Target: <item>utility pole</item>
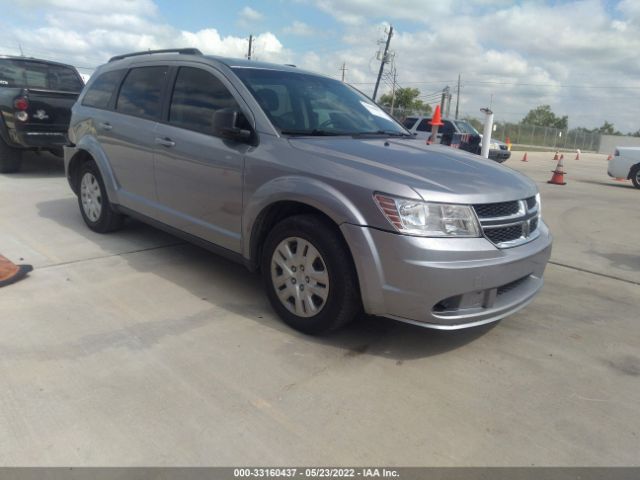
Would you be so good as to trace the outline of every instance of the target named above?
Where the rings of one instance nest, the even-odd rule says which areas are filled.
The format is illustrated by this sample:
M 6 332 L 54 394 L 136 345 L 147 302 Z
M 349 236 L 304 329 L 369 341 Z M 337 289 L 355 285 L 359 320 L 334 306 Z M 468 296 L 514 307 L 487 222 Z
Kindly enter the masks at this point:
M 456 121 L 458 119 L 459 111 L 460 90 L 461 79 L 461 75 L 459 73 L 458 77 L 457 88 L 457 89 L 456 109 L 455 110 L 455 117 Z
M 384 70 L 384 66 L 388 59 L 388 51 L 392 35 L 393 35 L 393 26 L 390 25 L 383 55 L 381 61 L 379 70 L 372 98 L 375 101 L 381 78 Z
M 340 70 L 342 71 L 342 82 L 346 81 L 345 80 L 345 73 L 347 70 L 346 66 L 346 62 L 343 62 L 342 66 Z
M 249 41 L 247 57 L 248 60 L 251 60 L 252 52 L 253 35 L 250 35 L 249 37 Z
M 448 86 L 444 88 L 442 92 L 440 105 L 441 111 L 445 116 L 447 116 L 445 112 L 446 112 L 446 103 L 447 99 L 449 96 L 449 88 Z
M 20 42 L 18 42 L 18 44 L 20 52 L 20 56 L 23 57 L 24 57 L 24 55 L 22 47 Z
M 392 100 L 391 105 L 390 114 L 392 117 L 394 113 L 395 99 L 396 88 L 397 72 L 395 66 L 393 67 L 392 88 Z

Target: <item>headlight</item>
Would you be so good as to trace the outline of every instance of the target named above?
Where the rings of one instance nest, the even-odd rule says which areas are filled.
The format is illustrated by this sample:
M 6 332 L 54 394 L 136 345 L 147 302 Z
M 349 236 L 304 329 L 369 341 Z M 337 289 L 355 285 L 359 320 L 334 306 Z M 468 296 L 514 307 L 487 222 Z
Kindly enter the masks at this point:
M 474 212 L 470 206 L 464 205 L 433 203 L 407 199 L 396 198 L 380 194 L 375 194 L 374 199 L 383 213 L 396 230 L 402 233 L 430 237 L 480 237 L 480 229 Z
M 489 148 L 493 150 L 498 150 L 500 149 L 500 145 L 496 143 L 490 143 Z

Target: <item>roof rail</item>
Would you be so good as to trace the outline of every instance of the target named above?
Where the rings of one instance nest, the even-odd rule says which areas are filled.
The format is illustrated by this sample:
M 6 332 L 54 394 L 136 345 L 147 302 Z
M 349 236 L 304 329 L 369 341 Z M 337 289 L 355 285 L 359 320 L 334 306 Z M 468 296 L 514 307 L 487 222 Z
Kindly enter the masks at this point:
M 108 61 L 111 62 L 134 56 L 139 56 L 151 54 L 168 53 L 174 53 L 190 55 L 202 55 L 202 53 L 199 49 L 195 48 L 182 48 L 178 49 L 171 49 L 151 50 L 131 53 L 119 55 L 113 57 Z

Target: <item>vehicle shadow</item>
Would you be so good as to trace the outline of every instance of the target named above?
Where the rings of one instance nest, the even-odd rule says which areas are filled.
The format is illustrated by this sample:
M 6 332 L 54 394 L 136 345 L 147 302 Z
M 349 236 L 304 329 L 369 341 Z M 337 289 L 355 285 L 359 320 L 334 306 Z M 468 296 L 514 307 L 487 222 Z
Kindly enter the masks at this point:
M 633 189 L 635 188 L 629 179 L 623 182 L 619 182 L 614 180 L 606 181 L 584 180 L 578 179 L 577 182 L 612 187 L 625 188 L 629 188 Z
M 137 272 L 151 273 L 189 293 L 194 302 L 208 302 L 211 306 L 204 317 L 162 318 L 152 320 L 134 329 L 145 345 L 155 344 L 165 336 L 175 336 L 204 324 L 212 324 L 231 313 L 300 340 L 338 349 L 345 358 L 367 355 L 379 356 L 396 360 L 399 364 L 407 360 L 437 355 L 457 349 L 479 338 L 492 329 L 495 324 L 454 332 L 432 330 L 383 318 L 364 315 L 346 327 L 322 337 L 306 336 L 288 327 L 277 317 L 267 300 L 260 275 L 248 271 L 245 267 L 156 229 L 130 219 L 123 230 L 106 235 L 99 235 L 87 229 L 80 219 L 74 199 L 59 199 L 38 204 L 40 215 L 51 220 L 83 237 L 85 242 L 94 242 L 108 256 L 118 256 Z M 130 250 L 122 252 L 121 241 L 118 248 L 114 247 L 114 237 L 131 237 Z M 140 248 L 140 244 L 148 244 L 146 248 Z
M 597 255 L 609 261 L 612 268 L 619 269 L 625 271 L 633 272 L 640 271 L 640 256 L 632 254 L 618 253 L 613 252 L 609 253 L 599 252 L 592 249 L 587 252 L 590 255 Z
M 22 153 L 22 166 L 20 172 L 10 175 L 13 177 L 39 178 L 56 177 L 64 177 L 64 160 L 48 152 L 38 152 L 26 151 Z

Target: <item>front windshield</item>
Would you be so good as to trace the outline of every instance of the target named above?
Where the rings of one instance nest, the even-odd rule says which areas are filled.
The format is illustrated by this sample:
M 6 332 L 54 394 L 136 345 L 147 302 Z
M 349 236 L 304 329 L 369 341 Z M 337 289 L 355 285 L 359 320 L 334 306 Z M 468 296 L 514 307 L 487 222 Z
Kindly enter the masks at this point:
M 309 74 L 254 68 L 233 67 L 234 71 L 251 92 L 273 124 L 284 134 L 295 135 L 342 135 L 375 134 L 406 136 L 410 135 L 404 128 L 368 98 L 342 82 L 328 78 Z

